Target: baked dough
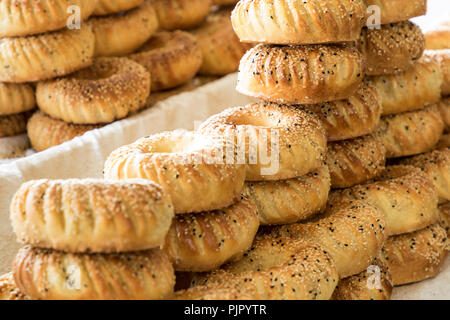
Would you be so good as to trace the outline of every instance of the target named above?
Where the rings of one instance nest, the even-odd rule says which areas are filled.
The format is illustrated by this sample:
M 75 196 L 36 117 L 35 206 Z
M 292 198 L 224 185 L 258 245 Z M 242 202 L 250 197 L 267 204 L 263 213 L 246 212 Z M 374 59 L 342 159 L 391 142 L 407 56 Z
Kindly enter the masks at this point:
M 450 202 L 448 202 L 439 206 L 440 216 L 439 222 L 440 226 L 446 230 L 448 238 L 450 235 Z
M 366 4 L 369 8 L 374 5 L 380 8 L 381 17 L 380 24 L 385 24 L 407 20 L 418 16 L 425 15 L 427 10 L 427 0 L 365 0 Z M 373 11 L 367 10 L 367 20 L 375 13 Z
M 106 15 L 123 11 L 127 11 L 136 7 L 140 6 L 145 1 L 143 0 L 96 0 L 97 4 L 93 13 L 95 15 Z
M 125 58 L 98 58 L 91 67 L 65 77 L 38 83 L 36 90 L 36 97 L 39 108 L 47 114 L 54 118 L 77 124 L 90 124 L 109 123 L 122 118 L 140 109 L 145 103 L 150 91 L 150 75 L 145 68 L 135 62 Z
M 443 82 L 441 88 L 441 92 L 442 96 L 445 96 L 450 95 L 450 49 L 444 49 L 440 50 L 430 50 L 426 51 L 426 55 L 431 57 L 435 59 L 440 65 L 441 70 L 443 75 Z M 450 36 L 450 31 L 449 33 L 449 38 Z
M 242 59 L 239 70 L 237 89 L 240 93 L 250 96 L 273 102 L 292 104 L 312 104 L 335 100 L 345 99 L 354 94 L 360 85 L 364 76 L 364 69 L 363 56 L 354 46 L 346 45 L 335 45 L 287 46 L 259 45 L 247 51 Z
M 443 134 L 436 147 L 437 148 L 450 148 L 450 134 Z
M 29 300 L 30 298 L 20 292 L 15 283 L 12 273 L 8 273 L 1 276 L 0 277 L 0 301 L 3 300 Z
M 412 165 L 419 168 L 428 175 L 429 179 L 433 182 L 439 195 L 439 203 L 444 203 L 450 201 L 450 149 L 446 148 L 447 149 L 437 150 L 402 160 L 401 163 L 407 165 Z
M 39 111 L 34 113 L 32 117 L 28 120 L 27 127 L 27 132 L 33 149 L 39 152 L 64 143 L 73 139 L 78 136 L 82 136 L 85 132 L 103 127 L 100 125 L 77 125 L 65 122 L 61 120 L 54 119 Z
M 214 270 L 226 262 L 240 259 L 245 252 L 249 249 L 252 243 L 259 226 L 259 220 L 257 208 L 251 200 L 245 198 L 230 207 L 214 211 L 193 214 L 179 215 L 175 218 L 167 235 L 163 249 L 166 253 L 177 271 L 193 271 L 198 272 Z
M 447 256 L 448 243 L 447 234 L 443 228 L 437 224 L 426 227 L 426 228 L 412 233 L 391 237 L 387 240 L 382 252 L 387 265 L 392 276 L 394 286 L 421 281 L 433 277 L 438 274 Z
M 387 235 L 393 235 L 416 231 L 436 222 L 438 218 L 437 210 L 438 198 L 437 190 L 427 174 L 423 172 L 419 169 L 411 166 L 388 166 L 376 181 L 367 182 L 366 184 L 358 185 L 351 188 L 333 191 L 330 195 L 330 201 L 349 200 L 359 200 L 369 203 L 374 206 L 383 214 L 386 221 L 386 231 Z
M 38 81 L 62 76 L 73 72 L 91 65 L 94 53 L 95 39 L 92 29 L 88 23 L 83 23 L 80 30 L 63 29 L 55 32 L 40 34 L 35 36 L 6 38 L 0 39 L 0 82 L 15 82 L 20 83 Z
M 380 138 L 375 135 L 367 135 L 362 137 L 350 140 L 332 142 L 328 143 L 327 160 L 328 167 L 330 168 L 331 184 L 331 188 L 343 188 L 350 187 L 374 178 L 381 174 L 385 167 L 386 157 L 386 150 Z
M 440 139 L 444 129 L 444 124 L 439 110 L 435 104 L 421 110 L 402 113 L 390 116 L 382 117 L 379 132 L 387 151 L 387 158 L 393 158 L 418 154 L 428 152 L 435 148 Z
M 0 38 L 9 37 L 25 36 L 57 30 L 65 28 L 69 20 L 75 12 L 71 10 L 72 5 L 78 7 L 81 21 L 89 17 L 93 12 L 96 5 L 96 1 L 88 0 L 2 0 L 0 3 Z
M 443 120 L 444 124 L 444 129 L 446 132 L 450 132 L 450 97 L 445 97 L 447 98 L 442 98 L 438 104 L 437 104 Z
M 154 34 L 158 27 L 158 20 L 154 6 L 150 0 L 146 0 L 141 6 L 126 12 L 102 17 L 94 17 L 89 20 L 92 26 L 93 31 L 95 35 L 95 56 L 121 56 L 129 54 L 133 52 L 143 45 Z
M 34 90 L 32 86 L 28 84 L 15 84 L 1 83 L 0 81 L 0 116 L 9 115 L 15 114 L 31 110 L 35 107 L 35 94 Z
M 0 116 L 0 138 L 5 137 L 10 137 L 26 132 L 27 122 L 32 113 L 28 112 L 25 112 L 23 113 L 15 114 L 3 116 Z
M 151 74 L 152 85 L 151 85 L 152 91 L 160 91 L 176 87 L 187 82 L 195 76 L 202 63 L 202 52 L 197 40 L 193 36 L 186 32 L 182 31 L 176 31 L 172 32 L 159 32 L 135 53 L 128 57 L 144 66 Z
M 198 131 L 206 135 L 223 136 L 230 140 L 234 140 L 237 147 L 243 163 L 247 164 L 246 181 L 278 180 L 299 177 L 322 166 L 326 151 L 326 138 L 325 131 L 318 118 L 309 110 L 298 107 L 260 102 L 241 107 L 229 108 L 218 114 L 211 117 L 199 126 Z
M 327 165 L 323 166 L 301 177 L 284 180 L 274 181 L 252 182 L 246 182 L 243 193 L 244 195 L 249 197 L 257 206 L 260 220 L 262 225 L 271 225 L 292 223 L 307 219 L 322 211 L 325 207 L 330 187 L 330 175 Z
M 365 2 L 360 0 L 242 0 L 236 5 L 232 15 L 232 21 L 234 29 L 241 41 L 257 43 L 284 44 L 311 44 L 356 41 L 365 22 Z
M 378 89 L 382 99 L 383 115 L 388 115 L 421 109 L 427 105 L 439 102 L 443 76 L 442 72 L 437 62 L 429 57 L 425 56 L 417 61 L 414 65 L 412 69 L 402 73 L 393 75 L 370 77 L 371 80 Z
M 19 251 L 13 263 L 13 272 L 15 281 L 20 291 L 34 299 L 53 300 L 145 300 L 166 299 L 172 296 L 175 281 L 174 270 L 165 254 L 159 249 L 121 254 L 95 254 L 67 253 L 34 248 L 27 246 Z
M 381 98 L 376 87 L 369 81 L 365 81 L 363 85 L 351 96 L 346 99 L 305 106 L 317 114 L 324 125 L 327 132 L 328 141 L 337 141 L 355 138 L 374 132 L 378 127 L 382 111 L 382 105 Z
M 366 269 L 377 256 L 384 243 L 387 235 L 385 232 L 385 223 L 382 213 L 372 206 L 360 201 L 335 201 L 329 204 L 323 217 L 304 224 L 300 223 L 282 226 L 272 227 L 267 232 L 273 237 L 289 237 L 319 244 L 325 250 L 330 254 L 334 261 L 340 278 L 344 278 L 358 274 Z
M 245 181 L 245 164 L 239 164 L 233 159 L 224 161 L 223 157 L 225 146 L 225 141 L 220 139 L 182 130 L 177 130 L 172 132 L 166 132 L 140 139 L 131 145 L 124 146 L 116 150 L 110 155 L 105 164 L 104 174 L 106 179 L 120 179 L 141 178 L 150 180 L 162 186 L 171 196 L 176 214 L 207 211 L 219 209 L 232 205 L 240 196 Z
M 20 242 L 43 248 L 49 248 L 69 252 L 119 252 L 143 250 L 150 249 L 162 245 L 171 224 L 174 214 L 170 197 L 159 186 L 145 180 L 133 180 L 113 182 L 92 179 L 82 180 L 73 180 L 37 180 L 24 183 L 15 194 L 11 203 L 10 216 L 13 228 Z
M 409 21 L 403 21 L 401 22 L 383 25 L 378 29 L 372 29 L 364 28 L 361 34 L 361 38 L 358 44 L 359 49 L 362 51 L 366 58 L 366 71 L 367 75 L 387 75 L 406 71 L 410 69 L 413 65 L 423 54 L 425 47 L 425 39 L 423 33 L 417 25 Z
M 446 49 L 450 49 L 450 21 L 444 20 L 437 25 L 434 30 L 429 31 L 425 35 L 426 41 L 426 45 L 427 49 L 433 50 Z

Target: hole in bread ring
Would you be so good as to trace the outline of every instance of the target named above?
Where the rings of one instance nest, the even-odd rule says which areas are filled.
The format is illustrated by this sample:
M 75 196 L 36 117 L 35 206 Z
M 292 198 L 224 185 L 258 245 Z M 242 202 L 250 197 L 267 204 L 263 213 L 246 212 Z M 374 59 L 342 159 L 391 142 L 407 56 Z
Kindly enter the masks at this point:
M 210 137 L 196 133 L 183 130 L 177 130 L 172 132 L 167 132 L 140 139 L 133 144 L 119 148 L 110 155 L 105 164 L 105 178 L 117 179 L 141 178 L 150 180 L 162 186 L 171 196 L 176 214 L 207 211 L 219 209 L 232 205 L 240 196 L 244 183 L 245 175 L 245 165 L 237 163 L 235 159 L 224 158 L 226 151 L 226 140 Z
M 126 58 L 98 58 L 90 68 L 84 69 L 67 77 L 38 83 L 36 91 L 37 102 L 41 110 L 54 118 L 77 124 L 91 124 L 108 123 L 125 117 L 129 114 L 140 109 L 145 103 L 150 91 L 150 75 L 142 66 Z

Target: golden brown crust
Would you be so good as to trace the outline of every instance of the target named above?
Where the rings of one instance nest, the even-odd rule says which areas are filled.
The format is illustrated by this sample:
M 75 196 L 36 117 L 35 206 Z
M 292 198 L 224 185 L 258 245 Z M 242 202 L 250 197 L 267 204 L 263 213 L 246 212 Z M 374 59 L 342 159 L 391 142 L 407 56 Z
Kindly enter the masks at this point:
M 447 234 L 444 229 L 437 224 L 425 228 L 415 232 L 389 238 L 386 243 L 381 253 L 387 264 L 393 280 L 393 284 L 397 286 L 404 284 L 421 281 L 433 277 L 439 273 L 441 267 L 444 262 L 447 255 L 446 247 L 448 246 Z
M 14 278 L 19 289 L 33 299 L 56 300 L 144 300 L 167 299 L 172 295 L 175 281 L 174 271 L 166 255 L 159 249 L 122 254 L 86 254 L 66 253 L 35 248 L 27 246 L 20 250 L 13 263 L 13 270 Z
M 413 68 L 405 72 L 399 74 L 383 76 L 370 77 L 371 80 L 378 89 L 382 99 L 383 111 L 383 115 L 388 115 L 421 109 L 425 106 L 439 101 L 442 82 L 442 73 L 438 63 L 435 60 L 425 56 L 420 59 L 414 64 Z
M 0 116 L 4 115 L 8 115 L 15 114 L 31 110 L 35 107 L 35 94 L 34 90 L 32 86 L 28 84 L 15 84 L 1 83 L 0 81 Z
M 450 97 L 445 97 L 447 98 L 442 98 L 440 102 L 437 105 L 439 109 L 440 113 L 444 123 L 444 128 L 445 132 L 450 132 Z
M 154 34 L 158 27 L 158 21 L 155 9 L 150 0 L 146 0 L 141 6 L 126 12 L 102 17 L 95 17 L 89 20 L 92 26 L 93 31 L 95 35 L 95 56 L 121 56 L 129 54 L 140 47 Z
M 84 20 L 90 16 L 94 10 L 96 1 L 88 0 L 4 0 L 0 2 L 0 38 L 32 35 L 62 29 L 66 26 L 71 17 L 76 12 L 70 9 L 74 6 L 78 7 L 81 20 Z
M 244 199 L 229 207 L 215 211 L 183 215 L 178 215 L 173 222 L 167 236 L 163 249 L 168 256 L 177 271 L 193 271 L 198 272 L 214 270 L 226 262 L 240 259 L 244 253 L 248 250 L 252 243 L 259 226 L 259 220 L 257 208 L 251 200 L 243 198 Z
M 159 91 L 176 87 L 188 81 L 193 78 L 199 69 L 202 63 L 202 52 L 197 40 L 189 33 L 177 30 L 173 32 L 159 32 L 134 54 L 130 55 L 129 58 L 144 66 L 151 74 L 152 86 L 151 84 L 152 91 Z
M 450 148 L 450 134 L 443 134 L 436 147 L 437 148 L 439 149 L 444 148 Z
M 155 7 L 159 22 L 160 29 L 169 31 L 179 29 L 190 29 L 199 25 L 203 22 L 210 11 L 211 7 L 211 0 L 150 0 Z
M 158 186 L 145 180 L 134 180 L 123 182 L 108 182 L 104 180 L 87 179 L 89 180 L 39 180 L 27 182 L 20 187 L 13 198 L 10 210 L 10 216 L 13 228 L 20 242 L 43 248 L 50 248 L 70 252 L 118 252 L 144 250 L 157 247 L 163 244 L 174 214 L 170 197 Z
M 197 37 L 203 56 L 203 63 L 198 73 L 205 75 L 224 75 L 238 71 L 241 58 L 252 46 L 247 44 L 241 43 L 233 30 L 229 16 L 230 10 L 223 10 L 210 15 L 200 27 L 191 31 Z
M 420 110 L 382 117 L 379 132 L 387 151 L 387 158 L 393 158 L 418 154 L 428 152 L 435 148 L 440 139 L 444 129 L 444 124 L 436 104 Z
M 364 65 L 362 55 L 354 46 L 346 45 L 340 45 L 286 46 L 258 45 L 248 51 L 241 60 L 237 88 L 240 93 L 250 96 L 273 102 L 293 104 L 311 104 L 348 98 L 358 89 L 364 76 L 363 69 Z
M 317 114 L 325 126 L 327 133 L 328 141 L 336 141 L 354 138 L 369 134 L 376 130 L 378 126 L 382 111 L 382 107 L 381 98 L 376 87 L 370 82 L 365 82 L 353 95 L 348 98 L 343 100 L 339 100 L 306 106 Z
M 450 49 L 444 49 L 440 50 L 430 50 L 426 51 L 426 55 L 431 57 L 435 59 L 440 65 L 441 70 L 443 75 L 443 82 L 441 88 L 441 92 L 442 96 L 445 96 L 450 95 Z M 449 33 L 449 38 L 450 36 L 450 31 Z
M 330 194 L 330 201 L 347 200 L 358 200 L 366 202 L 374 206 L 383 214 L 386 221 L 386 234 L 393 235 L 416 231 L 436 222 L 438 218 L 437 212 L 438 196 L 437 191 L 433 183 L 426 174 L 419 169 L 411 166 L 388 166 L 376 181 L 370 182 L 347 189 L 337 190 Z
M 54 118 L 77 124 L 89 124 L 110 123 L 140 109 L 145 103 L 150 91 L 150 74 L 140 64 L 125 58 L 98 58 L 91 67 L 65 77 L 38 83 L 36 91 L 36 97 L 39 108 L 47 114 Z
M 355 185 L 377 177 L 385 169 L 386 156 L 386 150 L 380 138 L 375 135 L 367 135 L 362 137 L 350 140 L 340 141 L 328 143 L 327 160 L 328 167 L 330 168 L 331 184 L 331 188 L 343 188 L 350 187 Z
M 8 273 L 1 276 L 0 277 L 0 301 L 3 300 L 29 300 L 30 298 L 20 292 L 15 283 L 12 273 Z
M 76 137 L 84 135 L 88 131 L 97 129 L 103 126 L 89 125 L 77 125 L 68 123 L 61 120 L 54 119 L 39 111 L 34 113 L 32 117 L 28 120 L 27 127 L 27 131 L 32 147 L 39 152 L 64 143 L 73 139 Z
M 123 11 L 127 11 L 136 7 L 140 6 L 145 0 L 96 0 L 97 2 L 93 15 L 106 15 Z
M 370 6 L 378 6 L 380 10 L 381 15 L 381 19 L 380 23 L 385 24 L 407 20 L 418 16 L 425 15 L 427 10 L 427 0 L 365 0 L 366 4 L 370 10 Z M 374 14 L 374 11 L 367 10 L 367 19 Z
M 212 1 L 214 5 L 221 5 L 219 6 L 225 5 L 223 6 L 228 5 L 235 4 L 240 1 L 238 0 L 214 0 Z
M 428 175 L 429 179 L 433 182 L 437 190 L 439 197 L 439 203 L 444 203 L 450 201 L 450 149 L 444 149 L 440 150 L 437 150 L 402 160 L 401 163 L 407 165 L 412 165 L 419 168 Z
M 368 269 L 356 275 L 340 280 L 334 292 L 333 293 L 332 300 L 390 300 L 393 289 L 392 278 L 385 262 L 381 259 L 375 259 L 372 264 Z
M 422 56 L 425 48 L 425 41 L 424 36 L 419 27 L 415 24 L 409 21 L 402 21 L 402 22 L 383 25 L 378 29 L 372 29 L 364 28 L 361 34 L 361 38 L 358 43 L 358 46 L 365 56 L 366 60 L 366 71 L 367 75 L 387 75 L 395 73 L 407 71 L 413 66 L 414 62 Z
M 239 149 L 246 152 L 241 152 L 247 166 L 246 181 L 280 180 L 298 177 L 322 166 L 326 151 L 326 138 L 325 131 L 319 120 L 311 111 L 304 108 L 278 104 L 261 102 L 252 104 L 242 107 L 229 108 L 218 114 L 211 117 L 200 126 L 198 131 L 206 135 L 223 136 L 234 141 Z M 254 141 L 250 138 L 254 136 Z
M 7 38 L 0 39 L 0 82 L 15 82 L 19 83 L 37 81 L 53 78 L 65 75 L 86 67 L 92 64 L 92 58 L 94 53 L 95 37 L 89 24 L 83 23 L 80 30 L 63 29 L 59 31 L 32 36 Z M 17 54 L 10 54 L 12 52 Z
M 385 233 L 385 223 L 382 214 L 374 207 L 360 201 L 350 201 L 340 202 L 336 201 L 328 206 L 324 217 L 315 220 L 304 224 L 300 223 L 269 228 L 268 231 L 272 237 L 289 237 L 319 244 L 323 248 L 330 253 L 335 263 L 340 278 L 345 278 L 359 273 L 365 270 L 378 255 L 383 245 L 387 235 Z
M 119 148 L 110 155 L 105 164 L 105 178 L 114 179 L 120 179 L 141 178 L 151 180 L 162 186 L 171 196 L 176 214 L 207 211 L 219 209 L 232 205 L 239 198 L 244 184 L 245 174 L 245 166 L 232 161 L 228 162 L 222 159 L 225 141 L 196 133 L 180 130 L 170 132 L 166 132 L 141 139 L 130 145 Z
M 32 113 L 28 112 L 25 112 L 23 113 L 15 114 L 3 116 L 0 116 L 0 137 L 7 137 L 14 136 L 26 132 L 27 122 Z
M 430 50 L 450 49 L 450 23 L 447 21 L 443 21 L 437 25 L 434 30 L 429 31 L 425 34 L 426 42 L 426 48 Z
M 439 223 L 441 227 L 445 229 L 447 233 L 447 237 L 450 237 L 450 202 L 448 202 L 439 206 L 440 216 Z
M 262 244 L 257 253 L 253 255 L 257 260 L 250 264 L 243 262 L 237 262 L 237 267 L 241 267 L 242 272 L 237 272 L 220 270 L 212 274 L 212 278 L 208 278 L 206 284 L 193 287 L 189 289 L 176 292 L 174 297 L 179 300 L 195 299 L 210 300 L 220 300 L 224 299 L 235 300 L 326 300 L 330 298 L 338 280 L 338 276 L 332 260 L 329 254 L 317 245 L 308 245 L 303 243 L 296 245 L 291 239 L 279 239 L 270 242 L 276 246 L 269 251 L 269 246 Z M 283 242 L 287 248 L 297 248 L 291 254 L 287 255 L 284 250 L 275 250 L 282 247 Z M 259 265 L 263 268 L 254 268 Z
M 360 31 L 364 24 L 365 12 L 366 8 L 362 0 L 307 0 L 240 0 L 232 14 L 233 27 L 241 41 L 257 43 L 286 44 L 310 44 L 344 42 L 354 41 L 358 39 Z
M 330 187 L 330 177 L 328 167 L 324 164 L 322 167 L 298 178 L 276 181 L 252 182 L 246 182 L 243 192 L 243 194 L 251 199 L 257 206 L 260 220 L 262 225 L 288 224 L 307 219 L 318 213 L 325 207 Z

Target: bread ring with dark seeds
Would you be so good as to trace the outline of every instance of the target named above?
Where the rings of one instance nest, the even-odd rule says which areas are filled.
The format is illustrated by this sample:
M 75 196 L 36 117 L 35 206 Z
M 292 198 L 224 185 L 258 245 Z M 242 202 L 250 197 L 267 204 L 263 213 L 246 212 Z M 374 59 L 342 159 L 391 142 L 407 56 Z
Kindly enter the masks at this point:
M 19 113 L 31 110 L 35 107 L 35 93 L 34 89 L 31 85 L 27 84 L 22 84 L 0 83 L 0 116 L 6 115 L 10 115 Z
M 201 24 L 209 13 L 211 9 L 211 0 L 151 0 L 151 1 L 155 8 L 159 21 L 160 29 L 170 31 L 180 29 L 184 30 L 191 29 Z
M 442 96 L 446 96 L 450 95 L 450 49 L 443 49 L 441 50 L 428 50 L 425 54 L 435 59 L 440 65 L 443 76 L 443 82 L 441 88 L 441 94 Z M 450 37 L 450 33 L 449 31 L 449 35 Z
M 25 113 L 11 114 L 13 115 L 0 116 L 0 138 L 5 137 L 9 137 L 17 135 L 26 132 L 27 122 L 33 112 L 23 112 Z

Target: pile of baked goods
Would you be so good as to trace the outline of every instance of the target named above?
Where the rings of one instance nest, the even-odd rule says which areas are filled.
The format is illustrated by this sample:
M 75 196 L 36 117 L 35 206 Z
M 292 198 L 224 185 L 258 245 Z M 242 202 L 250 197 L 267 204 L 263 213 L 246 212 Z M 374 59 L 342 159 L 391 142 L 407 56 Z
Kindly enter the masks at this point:
M 0 99 L 0 138 L 28 132 L 32 147 L 38 152 L 60 144 L 95 129 L 150 107 L 156 102 L 177 93 L 193 89 L 218 77 L 237 71 L 240 59 L 249 46 L 241 43 L 234 33 L 229 17 L 232 7 L 219 7 L 233 4 L 237 1 L 219 1 L 215 4 L 210 0 L 187 1 L 183 0 L 47 0 L 31 1 L 8 0 L 0 4 Z M 31 112 L 38 105 L 38 112 Z M 195 79 L 197 75 L 204 78 Z
M 440 139 L 449 126 L 447 104 L 440 98 L 448 86 L 442 55 L 424 53 L 425 39 L 420 29 L 407 19 L 426 13 L 426 0 L 240 0 L 232 13 L 231 22 L 240 41 L 254 45 L 240 61 L 237 91 L 262 100 L 246 106 L 233 107 L 209 118 L 194 132 L 179 130 L 149 136 L 115 150 L 104 164 L 104 180 L 40 180 L 24 183 L 11 201 L 11 221 L 18 240 L 26 245 L 16 256 L 11 273 L 0 278 L 0 297 L 8 299 L 256 299 L 352 299 L 390 299 L 394 286 L 420 281 L 437 275 L 447 255 L 450 214 L 450 149 Z M 234 50 L 231 46 L 220 52 L 208 48 L 202 69 L 223 71 L 223 65 L 212 66 L 213 60 Z M 222 10 L 193 32 L 202 37 L 222 31 L 208 24 L 226 19 Z M 381 11 L 381 26 L 369 25 L 368 5 L 377 5 Z M 131 56 L 133 60 L 148 57 L 145 50 Z M 169 33 L 159 33 L 158 43 L 170 38 Z M 102 59 L 98 68 L 91 69 L 94 75 L 102 74 Z M 224 46 L 232 40 L 215 39 Z

